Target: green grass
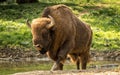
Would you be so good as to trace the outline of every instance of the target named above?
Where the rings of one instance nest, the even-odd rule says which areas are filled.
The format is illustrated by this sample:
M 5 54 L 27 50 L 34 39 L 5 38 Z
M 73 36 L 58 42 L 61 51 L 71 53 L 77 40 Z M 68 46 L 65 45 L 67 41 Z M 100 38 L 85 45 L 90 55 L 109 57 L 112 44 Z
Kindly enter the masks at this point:
M 101 50 L 111 50 L 120 49 L 119 45 L 120 47 L 120 9 L 117 7 L 120 7 L 120 6 L 115 5 L 117 6 L 112 5 L 114 6 L 104 7 L 103 7 L 98 10 L 95 10 L 91 11 L 90 9 L 90 13 L 86 15 L 84 15 L 83 14 L 82 19 L 91 25 L 93 30 L 93 42 L 92 46 L 94 49 Z
M 41 62 L 43 63 L 39 62 L 10 62 L 12 63 L 8 62 L 10 63 L 3 63 L 1 64 L 0 62 L 1 67 L 0 65 L 0 75 L 7 75 L 19 72 L 24 72 L 38 70 L 50 70 L 53 64 L 53 62 Z M 68 63 L 70 64 L 65 64 L 64 69 L 65 70 L 76 69 L 76 66 L 73 64 L 72 64 Z
M 74 3 L 74 1 L 71 1 L 67 0 L 62 2 L 58 1 L 54 2 L 53 0 L 53 3 L 48 0 L 45 4 L 45 2 L 34 3 L 28 4 L 23 4 L 19 5 L 15 4 L 5 5 L 4 4 L 0 5 L 0 43 L 0 47 L 4 47 L 9 46 L 11 47 L 18 46 L 26 48 L 31 48 L 32 46 L 32 40 L 31 42 L 32 36 L 30 30 L 25 24 L 26 19 L 30 19 L 31 20 L 40 16 L 42 12 L 45 7 L 61 3 L 64 4 L 65 4 L 72 8 L 73 12 L 82 20 L 86 22 L 92 27 L 93 33 L 93 37 L 92 50 L 119 50 L 120 48 L 120 10 L 119 1 L 115 0 L 109 1 L 110 0 L 106 0 L 96 1 L 94 0 L 89 3 L 84 2 L 83 0 L 79 1 L 79 0 Z M 81 3 L 82 2 L 84 3 Z M 82 14 L 84 15 L 81 15 Z

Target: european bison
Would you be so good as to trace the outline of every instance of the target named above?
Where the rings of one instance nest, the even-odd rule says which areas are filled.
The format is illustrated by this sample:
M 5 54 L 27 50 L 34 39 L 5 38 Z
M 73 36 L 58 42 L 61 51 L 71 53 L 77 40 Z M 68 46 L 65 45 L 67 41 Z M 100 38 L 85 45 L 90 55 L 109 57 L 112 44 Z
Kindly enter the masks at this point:
M 34 47 L 38 50 L 39 50 L 41 54 L 45 54 L 45 53 L 55 62 L 51 70 L 62 70 L 64 62 L 66 59 L 68 55 L 72 61 L 76 63 L 77 67 L 77 69 L 79 69 L 79 65 L 81 62 L 81 69 L 86 69 L 86 66 L 90 56 L 89 52 L 92 39 L 92 31 L 90 27 L 78 19 L 72 12 L 70 8 L 65 5 L 59 4 L 61 5 L 56 5 L 45 8 L 44 10 L 41 18 L 34 19 L 31 24 L 27 21 L 27 25 L 31 28 L 31 32 L 32 32 L 33 39 L 32 39 Z

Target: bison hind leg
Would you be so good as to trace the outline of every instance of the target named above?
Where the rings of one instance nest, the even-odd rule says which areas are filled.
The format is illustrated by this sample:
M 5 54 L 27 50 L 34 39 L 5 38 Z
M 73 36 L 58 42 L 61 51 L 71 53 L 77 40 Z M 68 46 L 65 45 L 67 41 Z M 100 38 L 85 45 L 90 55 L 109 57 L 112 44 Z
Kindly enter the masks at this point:
M 90 55 L 86 53 L 86 54 L 80 56 L 81 69 L 86 69 L 87 65 L 87 64 L 89 61 Z
M 80 69 L 80 65 L 79 67 L 80 63 L 80 59 L 78 54 L 69 54 L 68 57 L 70 58 L 71 62 L 75 63 L 77 67 L 78 71 Z

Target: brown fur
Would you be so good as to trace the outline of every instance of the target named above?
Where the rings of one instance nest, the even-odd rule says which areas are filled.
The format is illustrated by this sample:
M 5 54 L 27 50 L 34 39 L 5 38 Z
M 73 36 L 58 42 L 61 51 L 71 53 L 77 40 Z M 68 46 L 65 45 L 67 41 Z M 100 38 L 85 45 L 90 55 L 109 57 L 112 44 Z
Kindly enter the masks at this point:
M 79 63 L 81 62 L 82 69 L 86 69 L 86 65 L 88 61 L 90 56 L 89 53 L 91 43 L 92 39 L 92 31 L 90 27 L 90 26 L 87 25 L 78 19 L 72 12 L 70 8 L 64 5 L 56 5 L 48 7 L 43 11 L 43 13 L 42 18 L 40 19 L 47 18 L 48 18 L 48 15 L 51 15 L 54 19 L 55 21 L 54 30 L 51 29 L 52 32 L 49 32 L 49 34 L 53 34 L 49 36 L 51 36 L 51 40 L 53 40 L 49 43 L 51 43 L 48 52 L 47 50 L 47 55 L 53 60 L 57 63 L 57 67 L 53 69 L 55 70 L 62 69 L 62 68 L 63 67 L 59 66 L 63 64 L 65 59 L 66 59 L 67 55 L 71 58 L 71 60 L 75 62 L 77 66 L 77 69 L 79 69 Z M 47 25 L 46 21 L 45 21 L 44 20 L 42 25 L 42 22 L 38 24 L 41 24 L 40 28 L 38 26 L 38 29 L 42 28 L 43 29 L 45 29 L 41 27 L 43 24 L 43 26 Z M 33 36 L 37 36 L 39 35 L 35 35 L 36 32 L 37 31 L 33 32 Z M 32 23 L 36 23 L 38 22 L 34 22 Z M 36 39 L 40 39 L 42 38 L 38 38 Z M 46 23 L 45 25 L 44 22 Z M 60 60 L 60 65 L 59 63 Z M 39 32 L 38 30 L 37 32 Z

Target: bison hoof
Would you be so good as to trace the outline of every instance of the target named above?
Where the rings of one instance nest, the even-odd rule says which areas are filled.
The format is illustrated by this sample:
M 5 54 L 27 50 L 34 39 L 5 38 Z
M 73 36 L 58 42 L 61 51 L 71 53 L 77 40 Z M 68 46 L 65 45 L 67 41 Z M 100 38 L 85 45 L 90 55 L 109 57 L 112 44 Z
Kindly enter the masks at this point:
M 63 70 L 63 64 L 61 63 L 58 64 L 54 63 L 53 68 L 52 66 L 51 71 L 59 70 Z

